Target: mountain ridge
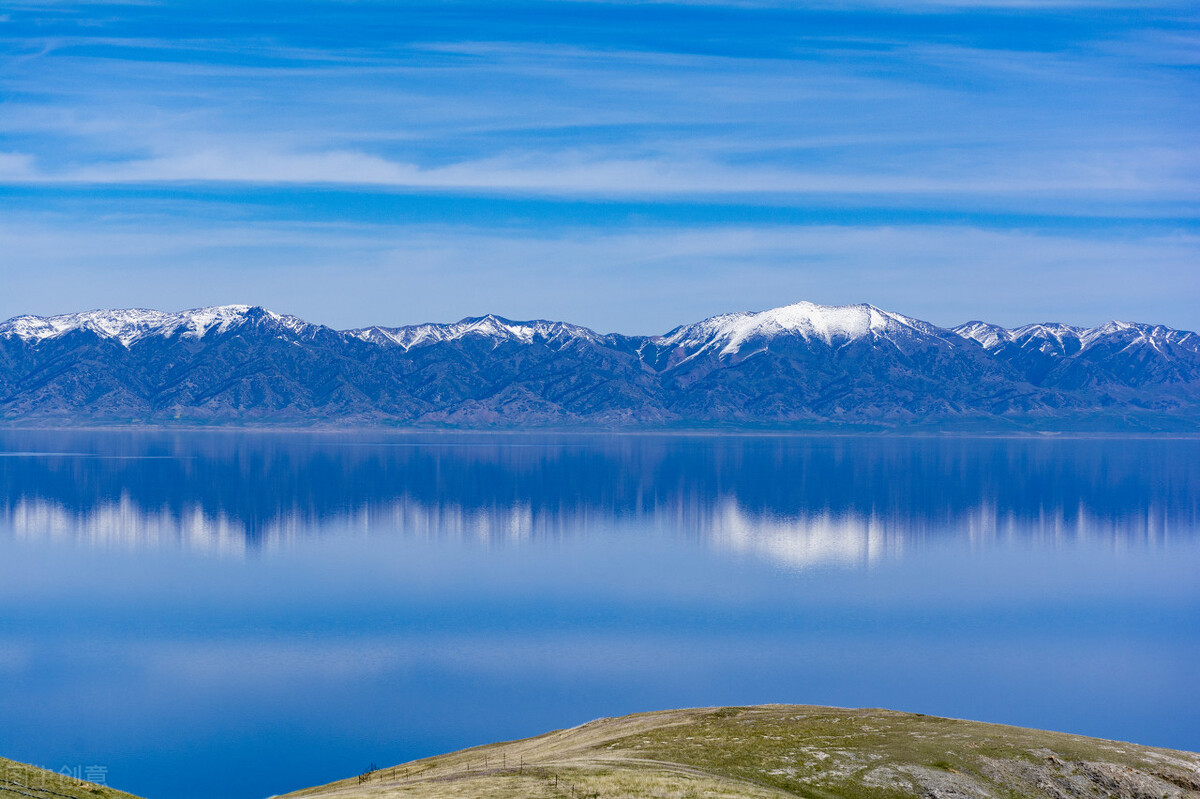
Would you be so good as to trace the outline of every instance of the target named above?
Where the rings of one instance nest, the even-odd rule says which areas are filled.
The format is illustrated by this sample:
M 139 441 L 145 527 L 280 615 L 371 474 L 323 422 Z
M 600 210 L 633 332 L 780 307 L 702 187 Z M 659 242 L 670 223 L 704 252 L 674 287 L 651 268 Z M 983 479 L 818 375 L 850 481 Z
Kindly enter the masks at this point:
M 1088 344 L 1107 333 L 1134 330 L 1144 336 L 1176 336 L 1200 350 L 1200 334 L 1156 324 L 1112 320 L 1090 328 L 1058 322 L 1033 323 L 1010 328 L 976 319 L 953 327 L 943 327 L 866 303 L 830 307 L 804 301 L 760 311 L 729 312 L 679 326 L 661 335 L 604 334 L 580 324 L 544 319 L 516 320 L 494 314 L 463 318 L 454 322 L 428 322 L 394 326 L 378 325 L 340 329 L 269 310 L 263 306 L 244 304 L 203 306 L 171 312 L 144 308 L 99 309 L 46 316 L 22 314 L 0 322 L 0 335 L 40 341 L 80 329 L 89 329 L 127 344 L 149 335 L 176 332 L 201 339 L 212 327 L 223 331 L 258 314 L 295 328 L 320 328 L 367 340 L 369 331 L 428 335 L 435 331 L 464 331 L 456 335 L 440 336 L 436 340 L 460 337 L 465 331 L 530 339 L 529 333 L 517 334 L 516 328 L 544 334 L 544 330 L 565 331 L 595 339 L 606 339 L 616 336 L 664 341 L 677 339 L 682 333 L 706 328 L 732 335 L 731 324 L 749 319 L 764 328 L 773 322 L 780 332 L 806 331 L 814 333 L 823 322 L 826 344 L 837 334 L 849 340 L 879 330 L 889 321 L 930 331 L 950 332 L 989 346 L 974 330 L 983 329 L 1004 335 L 1003 342 L 1017 341 L 1039 333 L 1047 336 L 1073 335 Z M 862 322 L 862 314 L 868 314 L 871 321 Z M 860 319 L 850 319 L 858 311 Z
M 869 428 L 982 426 L 1003 430 L 1052 428 L 1200 430 L 1200 335 L 1159 325 L 1115 321 L 1091 328 L 1050 322 L 1008 328 L 976 320 L 949 329 L 868 304 L 829 306 L 800 302 L 768 310 L 717 315 L 655 336 L 622 335 L 553 320 L 513 320 L 491 314 L 451 322 L 338 330 L 252 305 L 211 306 L 176 312 L 136 309 L 97 310 L 45 317 L 22 315 L 0 323 L 0 420 L 9 423 L 86 420 L 306 423 L 426 424 L 473 427 L 569 425 L 624 426 L 865 426 Z

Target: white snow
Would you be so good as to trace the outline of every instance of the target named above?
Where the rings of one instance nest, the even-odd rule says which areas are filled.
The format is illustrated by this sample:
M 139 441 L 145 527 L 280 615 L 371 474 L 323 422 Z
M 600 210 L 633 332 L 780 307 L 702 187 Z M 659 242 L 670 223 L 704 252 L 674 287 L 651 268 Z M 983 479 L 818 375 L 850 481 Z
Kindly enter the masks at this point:
M 937 337 L 952 345 L 958 339 L 927 323 L 868 305 L 827 306 L 803 302 L 764 311 L 723 314 L 649 339 L 662 349 L 682 349 L 688 360 L 704 352 L 750 357 L 764 350 L 765 342 L 779 335 L 794 335 L 838 347 L 859 339 L 886 340 L 898 345 L 915 337 Z M 14 337 L 37 343 L 83 328 L 127 346 L 154 336 L 199 339 L 212 331 L 225 332 L 246 319 L 252 305 L 225 305 L 170 312 L 142 309 L 99 310 L 45 317 L 25 315 L 0 323 L 0 337 Z M 1038 323 L 1011 329 L 975 320 L 952 329 L 955 334 L 978 341 L 988 351 L 1010 342 L 1023 346 L 1033 345 L 1049 353 L 1065 352 L 1067 340 L 1079 340 L 1082 351 L 1115 338 L 1125 343 L 1125 349 L 1147 346 L 1164 355 L 1176 347 L 1200 353 L 1200 336 L 1192 332 L 1151 325 L 1114 321 L 1092 328 L 1053 323 Z M 536 339 L 562 345 L 578 339 L 600 343 L 606 338 L 583 326 L 540 320 L 518 322 L 492 315 L 446 324 L 423 324 L 395 328 L 373 327 L 342 331 L 344 335 L 379 344 L 395 344 L 407 350 L 420 346 L 478 336 L 495 342 L 510 341 L 530 344 Z M 278 326 L 301 336 L 317 327 L 299 318 L 263 311 Z M 754 348 L 742 351 L 749 342 Z
M 894 341 L 917 334 L 936 334 L 936 328 L 914 319 L 880 309 L 867 304 L 840 306 L 826 306 L 805 302 L 759 312 L 747 312 L 722 315 L 679 328 L 663 336 L 653 339 L 654 343 L 665 348 L 682 348 L 693 353 L 688 357 L 716 349 L 720 356 L 736 354 L 747 341 L 769 339 L 779 335 L 798 335 L 807 340 L 818 340 L 830 346 L 841 346 L 851 341 L 868 337 Z
M 954 328 L 953 331 L 959 335 L 976 341 L 986 349 L 994 349 L 1004 343 L 1011 341 L 1013 337 L 1012 332 L 1000 326 L 980 321 L 972 321 Z
M 1178 347 L 1193 352 L 1200 353 L 1200 338 L 1193 332 L 1174 329 L 1159 325 L 1113 321 L 1088 331 L 1082 336 L 1085 347 L 1110 338 L 1129 338 L 1128 342 L 1123 349 L 1127 350 L 1148 346 L 1163 355 L 1169 355 L 1168 347 Z
M 214 329 L 222 333 L 245 318 L 252 306 L 244 305 L 227 305 L 200 308 L 177 312 L 166 312 L 144 309 L 95 310 L 86 312 L 45 317 L 27 316 L 16 317 L 0 324 L 0 336 L 12 336 L 37 343 L 76 330 L 89 330 L 105 338 L 114 339 L 126 347 L 139 340 L 155 336 L 166 337 L 201 338 Z M 268 316 L 294 332 L 300 332 L 311 325 L 296 317 L 282 315 L 267 311 Z
M 575 338 L 598 340 L 600 336 L 590 329 L 565 323 L 540 320 L 524 322 L 515 322 L 492 315 L 478 318 L 467 318 L 456 323 L 442 324 L 431 323 L 394 328 L 375 327 L 346 331 L 350 335 L 366 341 L 389 341 L 405 349 L 475 336 L 493 339 L 498 343 L 502 341 L 515 341 L 528 344 L 539 338 L 551 341 L 562 341 Z
M 1067 340 L 1080 340 L 1084 334 L 1089 332 L 1085 329 L 1059 323 L 1035 323 L 1011 330 L 1012 337 L 1015 342 L 1022 345 L 1030 341 L 1040 341 L 1044 342 L 1040 348 L 1044 352 L 1056 352 L 1065 350 Z
M 1164 355 L 1168 354 L 1167 346 L 1178 346 L 1200 353 L 1200 338 L 1194 333 L 1162 326 L 1118 321 L 1111 321 L 1096 327 L 1088 328 L 1056 323 L 1037 323 L 1009 329 L 980 322 L 970 322 L 953 329 L 958 334 L 975 340 L 991 351 L 1010 341 L 1022 346 L 1042 344 L 1037 349 L 1050 354 L 1066 351 L 1067 340 L 1079 340 L 1081 353 L 1098 344 L 1118 338 L 1128 340 L 1123 350 L 1147 346 Z

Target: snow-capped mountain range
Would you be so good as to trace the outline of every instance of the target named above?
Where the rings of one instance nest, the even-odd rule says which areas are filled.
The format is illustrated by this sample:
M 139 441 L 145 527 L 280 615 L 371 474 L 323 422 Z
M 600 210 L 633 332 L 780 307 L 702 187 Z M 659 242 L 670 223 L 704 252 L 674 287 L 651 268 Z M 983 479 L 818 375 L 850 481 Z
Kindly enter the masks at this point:
M 7 422 L 148 421 L 502 426 L 587 424 L 608 426 L 719 425 L 922 427 L 966 426 L 1005 429 L 1200 429 L 1200 336 L 1156 325 L 1113 322 L 1090 329 L 1048 322 L 1011 329 L 976 321 L 949 329 L 869 305 L 825 306 L 802 302 L 765 311 L 724 314 L 654 336 L 606 334 L 563 322 L 510 320 L 491 315 L 451 323 L 336 330 L 255 306 L 235 305 L 171 312 L 138 309 L 102 310 L 48 317 L 22 316 L 0 323 L 0 418 Z
M 953 328 L 954 332 L 978 342 L 988 350 L 995 350 L 1008 345 L 1015 345 L 1023 349 L 1032 348 L 1044 353 L 1065 356 L 1074 355 L 1099 341 L 1122 338 L 1127 340 L 1127 346 L 1147 346 L 1165 354 L 1168 347 L 1181 346 L 1194 351 L 1200 346 L 1200 339 L 1194 332 L 1171 329 L 1163 326 L 1113 321 L 1094 328 L 1086 328 L 1056 323 L 1038 323 L 1010 329 L 987 323 L 975 321 Z
M 464 319 L 455 323 L 444 324 L 432 323 L 392 328 L 375 326 L 345 331 L 346 334 L 370 342 L 383 344 L 389 342 L 408 350 L 415 347 L 457 340 L 469 337 L 476 337 L 498 343 L 505 341 L 532 344 L 535 340 L 564 343 L 574 339 L 600 341 L 602 337 L 590 329 L 566 323 L 541 320 L 516 322 L 492 315 Z
M 14 336 L 24 340 L 36 342 L 83 330 L 92 332 L 103 338 L 113 339 L 128 347 L 142 339 L 156 337 L 161 338 L 176 337 L 202 339 L 211 332 L 224 333 L 234 326 L 245 323 L 252 308 L 247 304 L 208 307 L 172 313 L 145 309 L 98 310 L 47 317 L 23 315 L 0 324 L 0 336 Z M 270 320 L 294 331 L 299 331 L 312 326 L 300 318 L 262 311 Z

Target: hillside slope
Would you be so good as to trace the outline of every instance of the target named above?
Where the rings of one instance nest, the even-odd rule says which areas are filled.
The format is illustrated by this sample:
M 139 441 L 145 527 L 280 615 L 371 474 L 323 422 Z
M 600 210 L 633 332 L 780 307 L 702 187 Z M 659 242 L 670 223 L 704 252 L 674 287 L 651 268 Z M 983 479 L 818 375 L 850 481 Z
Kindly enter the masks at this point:
M 528 739 L 475 748 L 380 770 L 287 795 L 289 799 L 358 799 L 394 797 L 450 798 L 617 797 L 711 797 L 715 799 L 766 799 L 770 797 L 992 797 L 1008 799 L 1015 797 L 1118 797 L 1188 799 L 1200 796 L 1200 755 L 1043 731 L 887 711 L 774 705 L 755 707 L 661 711 L 598 721 Z
M 137 799 L 132 795 L 104 786 L 81 780 L 26 764 L 0 758 L 0 799 L 101 799 Z

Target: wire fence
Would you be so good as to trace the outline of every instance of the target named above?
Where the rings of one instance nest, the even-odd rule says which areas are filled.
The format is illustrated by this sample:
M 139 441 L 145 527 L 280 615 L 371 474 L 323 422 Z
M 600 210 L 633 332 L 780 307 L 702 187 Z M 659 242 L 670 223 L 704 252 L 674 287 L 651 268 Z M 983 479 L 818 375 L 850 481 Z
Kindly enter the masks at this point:
M 497 764 L 496 758 L 483 757 L 482 762 L 468 760 L 462 764 L 461 771 L 457 767 L 438 774 L 436 769 L 411 769 L 407 767 L 397 767 L 380 769 L 373 763 L 358 776 L 358 784 L 364 784 L 372 781 L 397 782 L 419 774 L 427 774 L 429 779 L 446 781 L 466 778 L 472 776 L 527 776 L 543 778 L 557 796 L 574 799 L 600 799 L 600 792 L 583 790 L 573 781 L 568 781 L 558 773 L 542 767 L 527 765 L 523 758 L 513 766 L 508 766 L 506 753 Z

